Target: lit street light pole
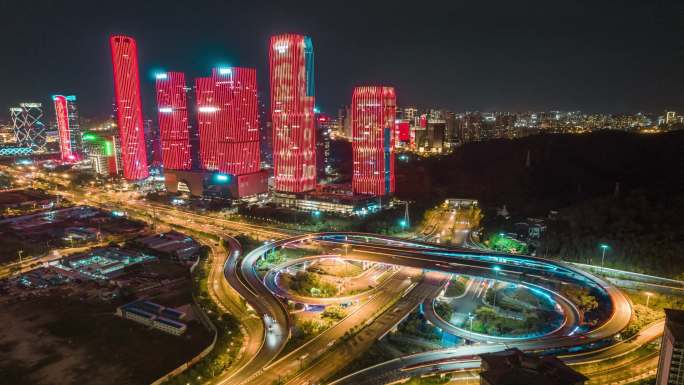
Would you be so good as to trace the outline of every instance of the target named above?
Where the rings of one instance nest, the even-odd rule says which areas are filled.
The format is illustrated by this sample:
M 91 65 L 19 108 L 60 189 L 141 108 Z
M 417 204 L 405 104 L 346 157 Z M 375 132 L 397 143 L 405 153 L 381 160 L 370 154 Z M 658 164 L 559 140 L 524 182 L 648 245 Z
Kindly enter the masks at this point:
M 601 244 L 600 246 L 602 250 L 601 268 L 602 273 L 603 272 L 604 266 L 604 262 L 606 250 L 607 248 L 608 250 L 609 246 L 605 244 Z
M 653 294 L 654 293 L 649 292 L 645 292 L 646 297 L 647 295 L 647 300 L 646 305 L 648 309 L 649 305 L 650 299 Z
M 494 289 L 494 293 L 493 307 L 496 307 L 497 292 L 496 288 L 496 284 L 498 281 L 498 274 L 500 270 L 500 267 L 498 266 L 494 266 L 493 268 L 494 272 L 495 270 L 496 278 L 492 286 Z

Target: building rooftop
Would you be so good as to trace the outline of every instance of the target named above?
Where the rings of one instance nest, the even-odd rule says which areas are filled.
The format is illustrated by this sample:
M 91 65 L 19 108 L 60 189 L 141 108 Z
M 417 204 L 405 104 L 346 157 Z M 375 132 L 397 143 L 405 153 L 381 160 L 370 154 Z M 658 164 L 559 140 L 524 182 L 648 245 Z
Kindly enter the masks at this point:
M 671 332 L 675 339 L 679 340 L 684 339 L 684 310 L 672 309 L 664 309 L 666 316 L 666 328 Z
M 55 199 L 56 197 L 48 194 L 40 190 L 30 189 L 16 189 L 12 190 L 8 190 L 0 192 L 0 205 L 10 205 L 40 201 L 51 199 Z
M 482 365 L 481 378 L 489 384 L 494 385 L 566 385 L 583 384 L 588 378 L 570 368 L 554 356 L 540 356 L 524 353 L 518 349 L 514 348 L 498 352 L 481 355 Z

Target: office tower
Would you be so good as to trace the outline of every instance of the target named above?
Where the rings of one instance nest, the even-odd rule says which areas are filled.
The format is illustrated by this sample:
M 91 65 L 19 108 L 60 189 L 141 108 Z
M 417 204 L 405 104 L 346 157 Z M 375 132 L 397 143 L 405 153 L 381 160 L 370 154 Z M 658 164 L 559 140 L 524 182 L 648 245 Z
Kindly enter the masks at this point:
M 410 140 L 410 124 L 408 120 L 400 119 L 395 120 L 395 127 L 396 131 L 395 140 L 404 143 L 408 143 Z
M 311 40 L 308 36 L 290 34 L 271 36 L 269 50 L 271 106 L 271 117 L 273 132 L 273 156 L 275 187 L 277 191 L 298 193 L 313 190 L 316 183 L 315 134 L 314 111 L 313 49 Z
M 121 155 L 118 137 L 115 132 L 110 131 L 102 133 L 88 132 L 83 134 L 83 145 L 84 153 L 87 153 L 87 157 L 90 161 L 94 171 L 98 174 L 108 176 L 115 176 L 121 171 Z
M 19 107 L 11 107 L 10 112 L 12 127 L 15 134 L 17 143 L 19 147 L 29 148 L 34 152 L 44 152 L 47 150 L 46 145 L 47 127 L 42 123 L 43 112 L 41 103 L 20 103 Z
M 256 81 L 256 69 L 233 67 L 213 69 L 212 77 L 196 78 L 196 90 L 200 156 L 201 169 L 214 170 L 233 175 L 242 175 L 258 172 L 260 165 L 259 129 Z
M 353 175 L 352 184 L 353 192 L 359 194 L 369 194 L 377 196 L 385 196 L 394 193 L 395 188 L 394 167 L 394 128 L 396 112 L 396 95 L 393 87 L 366 86 L 354 88 L 352 102 L 352 120 L 353 136 L 352 140 L 353 152 Z
M 76 97 L 73 95 L 66 96 L 62 95 L 54 95 L 52 97 L 54 104 L 59 135 L 61 161 L 73 161 L 80 160 L 82 155 L 82 136 L 78 116 L 78 111 L 76 103 Z
M 189 124 L 187 106 L 187 91 L 184 72 L 167 72 L 156 75 L 156 97 L 158 110 L 159 128 L 159 145 L 161 152 L 161 161 L 164 169 L 187 170 L 192 168 Z
M 656 385 L 677 385 L 684 384 L 684 311 L 672 309 L 665 309 L 666 318 L 664 331 L 662 339 L 658 368 L 657 373 Z
M 336 123 L 331 117 L 325 114 L 317 114 L 316 122 L 317 126 L 317 133 L 316 146 L 317 152 L 316 156 L 317 164 L 317 175 L 326 175 L 332 171 L 331 141 L 333 134 L 333 128 Z
M 541 356 L 525 353 L 516 348 L 511 348 L 500 352 L 490 353 L 480 355 L 481 360 L 480 385 L 501 385 L 514 383 L 520 384 L 569 385 L 582 385 L 588 380 L 585 376 L 577 372 L 553 356 Z
M 113 35 L 110 39 L 115 89 L 117 117 L 123 165 L 123 177 L 129 180 L 139 180 L 149 177 L 141 102 L 137 49 L 136 41 L 132 37 L 121 35 Z

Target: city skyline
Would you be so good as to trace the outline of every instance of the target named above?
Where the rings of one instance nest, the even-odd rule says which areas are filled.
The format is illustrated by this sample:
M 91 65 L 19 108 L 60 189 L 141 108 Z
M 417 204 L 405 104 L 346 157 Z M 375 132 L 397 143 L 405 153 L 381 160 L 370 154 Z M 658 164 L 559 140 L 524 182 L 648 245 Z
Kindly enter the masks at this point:
M 110 2 L 37 0 L 28 4 L 0 4 L 5 38 L 0 73 L 0 125 L 0 321 L 0 382 L 10 384 L 325 385 L 435 384 L 684 385 L 684 116 L 684 2 L 558 0 L 466 2 L 448 1 L 200 1 L 193 3 L 155 0 Z
M 67 22 L 81 15 L 83 33 L 79 35 L 86 53 L 59 51 L 51 54 L 52 47 L 27 48 L 10 41 L 8 60 L 2 64 L 2 82 L 10 90 L 0 102 L 8 106 L 24 101 L 40 101 L 47 105 L 49 95 L 57 93 L 77 94 L 82 115 L 99 117 L 110 113 L 113 90 L 107 82 L 107 58 L 102 39 L 110 34 L 123 32 L 137 37 L 141 59 L 141 80 L 145 117 L 153 117 L 154 73 L 164 70 L 184 71 L 190 79 L 198 76 L 207 68 L 223 65 L 239 65 L 256 68 L 262 100 L 267 103 L 267 35 L 292 32 L 308 34 L 316 41 L 319 66 L 315 82 L 325 85 L 318 91 L 317 104 L 322 110 L 332 112 L 346 101 L 354 86 L 365 84 L 393 84 L 404 98 L 404 105 L 437 106 L 454 110 L 513 111 L 568 109 L 609 112 L 657 112 L 667 109 L 683 109 L 678 89 L 682 75 L 677 69 L 682 58 L 679 40 L 683 32 L 675 21 L 682 8 L 676 5 L 641 5 L 629 3 L 615 9 L 609 5 L 594 5 L 590 7 L 568 4 L 547 10 L 556 17 L 547 17 L 535 8 L 515 9 L 502 4 L 488 8 L 432 3 L 422 5 L 429 13 L 428 21 L 416 21 L 409 12 L 398 12 L 391 20 L 353 29 L 343 28 L 343 21 L 358 13 L 355 3 L 344 9 L 274 6 L 269 7 L 235 6 L 231 11 L 260 20 L 257 26 L 245 26 L 239 22 L 233 28 L 244 32 L 211 33 L 200 26 L 191 30 L 169 28 L 169 21 L 206 16 L 212 7 L 201 8 L 195 16 L 178 15 L 154 2 L 139 8 L 140 15 L 122 19 L 101 15 L 86 4 L 75 4 L 76 14 L 53 17 L 65 11 L 47 6 L 35 9 L 33 17 L 46 19 L 37 30 L 26 31 L 38 39 L 42 28 L 55 27 L 75 33 L 76 26 Z M 31 72 L 32 62 L 17 64 L 29 55 L 41 55 L 41 50 L 58 61 Z M 569 35 L 573 16 L 583 16 L 585 23 L 580 33 Z M 380 12 L 380 5 L 373 5 L 357 17 L 362 21 L 370 20 Z M 150 20 L 142 30 L 135 20 Z M 22 76 L 32 76 L 36 81 L 30 82 Z M 396 3 L 399 10 L 406 4 Z

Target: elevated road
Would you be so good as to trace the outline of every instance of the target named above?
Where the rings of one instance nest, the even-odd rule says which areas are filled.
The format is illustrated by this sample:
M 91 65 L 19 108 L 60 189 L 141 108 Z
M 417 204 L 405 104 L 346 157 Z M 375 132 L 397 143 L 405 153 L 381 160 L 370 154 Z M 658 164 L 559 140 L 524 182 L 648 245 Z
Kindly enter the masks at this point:
M 560 263 L 531 257 L 462 249 L 450 249 L 368 234 L 348 233 L 319 233 L 292 237 L 261 246 L 248 254 L 240 264 L 239 270 L 250 291 L 250 297 L 257 300 L 251 305 L 264 317 L 266 328 L 275 327 L 271 345 L 275 351 L 283 347 L 289 334 L 289 315 L 283 305 L 261 280 L 254 267 L 258 259 L 272 248 L 303 242 L 315 242 L 318 246 L 346 250 L 344 258 L 417 268 L 424 271 L 434 271 L 465 274 L 487 278 L 493 278 L 518 283 L 536 277 L 586 285 L 600 291 L 606 297 L 602 304 L 610 315 L 597 327 L 580 336 L 569 334 L 504 344 L 493 344 L 461 347 L 402 359 L 397 366 L 381 369 L 393 371 L 399 370 L 408 365 L 423 365 L 427 362 L 459 357 L 458 362 L 450 365 L 463 365 L 461 357 L 472 357 L 480 353 L 497 351 L 513 345 L 526 350 L 541 350 L 573 347 L 579 345 L 587 345 L 613 336 L 626 326 L 631 316 L 631 304 L 621 292 L 599 278 Z M 343 333 L 332 339 L 332 335 L 342 330 L 350 330 L 370 314 L 365 314 L 351 324 L 346 320 L 336 325 L 311 342 L 256 372 L 245 380 L 250 383 L 267 383 L 281 379 L 286 375 L 297 372 L 306 360 L 322 355 Z M 369 303 L 381 301 L 386 304 L 396 293 L 389 290 L 371 299 Z M 359 377 L 353 377 L 350 383 L 363 383 Z

